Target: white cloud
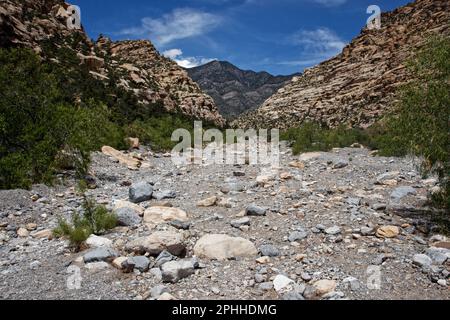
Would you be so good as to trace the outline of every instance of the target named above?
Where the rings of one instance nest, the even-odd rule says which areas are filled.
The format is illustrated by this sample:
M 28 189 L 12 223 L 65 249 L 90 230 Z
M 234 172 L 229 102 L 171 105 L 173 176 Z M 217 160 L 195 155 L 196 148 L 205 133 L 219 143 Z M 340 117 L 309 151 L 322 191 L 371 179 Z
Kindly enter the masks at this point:
M 179 8 L 157 19 L 148 17 L 142 19 L 141 26 L 127 29 L 121 31 L 120 34 L 124 35 L 143 36 L 147 36 L 152 40 L 161 45 L 165 45 L 177 40 L 199 36 L 207 33 L 219 25 L 222 21 L 221 17 L 213 14 L 188 8 Z
M 163 54 L 166 57 L 174 61 L 179 65 L 182 67 L 187 68 L 191 68 L 199 66 L 210 62 L 215 60 L 217 59 L 213 59 L 201 57 L 183 57 L 183 53 L 181 49 L 169 49 L 171 50 L 164 51 Z
M 324 27 L 319 28 L 314 30 L 300 30 L 290 37 L 291 44 L 301 46 L 306 54 L 315 55 L 328 56 L 332 56 L 340 53 L 346 44 L 335 32 L 329 29 Z
M 347 0 L 310 0 L 312 1 L 319 4 L 329 7 L 338 6 L 343 4 L 347 2 Z
M 334 31 L 324 27 L 321 27 L 314 30 L 301 30 L 288 37 L 287 41 L 290 45 L 299 46 L 301 49 L 300 58 L 290 61 L 279 62 L 278 64 L 285 65 L 310 66 L 326 60 L 340 53 L 347 43 L 339 37 Z

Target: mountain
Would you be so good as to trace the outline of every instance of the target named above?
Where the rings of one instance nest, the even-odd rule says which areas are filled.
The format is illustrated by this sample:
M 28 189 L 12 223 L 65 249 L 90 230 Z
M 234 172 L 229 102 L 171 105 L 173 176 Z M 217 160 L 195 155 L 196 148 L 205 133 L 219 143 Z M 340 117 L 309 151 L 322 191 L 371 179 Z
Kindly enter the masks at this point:
M 145 108 L 149 105 L 160 105 L 160 111 L 180 114 L 190 117 L 207 121 L 219 126 L 223 126 L 225 122 L 211 97 L 203 93 L 196 83 L 189 77 L 185 70 L 181 68 L 174 62 L 160 55 L 150 41 L 126 41 L 114 42 L 102 36 L 95 43 L 89 39 L 83 29 L 79 30 L 68 28 L 67 24 L 69 4 L 59 0 L 1 0 L 0 5 L 0 47 L 28 47 L 40 54 L 42 58 L 64 66 L 70 59 L 64 58 L 75 54 L 81 66 L 89 68 L 89 76 L 101 80 L 104 84 L 116 86 L 125 90 L 136 97 L 139 102 L 139 106 L 130 106 L 130 108 Z M 66 56 L 55 56 L 56 51 L 60 52 L 66 50 Z
M 405 63 L 424 42 L 436 34 L 449 36 L 450 2 L 446 0 L 418 0 L 388 13 L 383 13 L 381 19 L 381 29 L 363 29 L 360 35 L 344 48 L 342 53 L 331 59 L 305 71 L 303 75 L 293 78 L 291 82 L 271 97 L 257 110 L 244 115 L 234 122 L 232 126 L 245 127 L 264 126 L 284 129 L 296 126 L 306 121 L 319 122 L 334 127 L 343 124 L 358 127 L 368 127 L 390 110 L 395 102 L 396 89 L 407 82 L 411 77 L 408 73 Z
M 274 76 L 266 72 L 243 71 L 229 62 L 221 61 L 214 61 L 207 64 L 187 70 L 191 78 L 208 94 L 213 98 L 218 107 L 221 114 L 227 118 L 233 118 L 247 111 L 255 109 L 261 105 L 264 101 L 291 80 L 294 75 L 288 76 Z

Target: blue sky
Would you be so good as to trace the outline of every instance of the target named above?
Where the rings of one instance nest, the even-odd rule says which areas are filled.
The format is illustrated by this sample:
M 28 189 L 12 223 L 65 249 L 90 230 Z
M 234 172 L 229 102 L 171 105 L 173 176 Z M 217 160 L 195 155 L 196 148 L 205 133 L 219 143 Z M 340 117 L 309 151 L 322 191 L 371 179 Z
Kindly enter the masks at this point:
M 150 39 L 160 52 L 175 60 L 182 66 L 191 67 L 216 59 L 228 61 L 243 69 L 259 71 L 267 71 L 273 74 L 289 74 L 301 71 L 335 55 L 361 31 L 370 15 L 366 13 L 368 6 L 376 4 L 385 12 L 410 2 L 403 0 L 209 0 L 193 0 L 189 1 L 171 0 L 70 0 L 74 4 L 81 6 L 82 22 L 90 37 L 96 39 L 100 33 L 106 35 L 114 40 L 127 39 Z

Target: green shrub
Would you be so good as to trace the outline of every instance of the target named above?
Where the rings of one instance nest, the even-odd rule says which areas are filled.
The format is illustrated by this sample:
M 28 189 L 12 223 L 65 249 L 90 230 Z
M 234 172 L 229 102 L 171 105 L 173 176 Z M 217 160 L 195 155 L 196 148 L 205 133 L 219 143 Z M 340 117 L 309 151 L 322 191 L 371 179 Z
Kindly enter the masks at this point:
M 296 128 L 292 128 L 281 134 L 281 139 L 291 141 L 293 142 L 293 151 L 295 155 L 303 152 L 322 151 L 328 151 L 334 148 L 348 147 L 355 143 L 366 143 L 369 139 L 368 135 L 363 130 L 348 128 L 342 126 L 335 129 L 330 129 L 322 126 L 316 123 L 307 122 Z
M 424 158 L 421 168 L 424 174 L 436 174 L 439 178 L 443 191 L 435 196 L 438 204 L 446 208 L 450 208 L 450 104 L 450 38 L 432 38 L 417 54 L 409 63 L 409 67 L 414 80 L 405 85 L 399 92 L 399 102 L 395 111 L 386 121 L 386 127 L 387 133 L 380 140 L 380 150 L 382 155 L 395 155 L 414 154 Z
M 180 128 L 188 130 L 192 133 L 194 122 L 180 116 L 174 115 L 159 115 L 152 118 L 150 118 L 144 121 L 138 120 L 134 122 L 126 128 L 127 137 L 128 136 L 138 137 L 142 143 L 147 144 L 158 150 L 170 150 L 178 143 L 171 141 L 173 131 Z
M 71 222 L 67 222 L 65 219 L 60 217 L 58 220 L 58 227 L 53 230 L 54 235 L 58 237 L 65 237 L 69 240 L 71 245 L 74 249 L 79 250 L 82 244 L 91 234 L 100 235 L 113 228 L 117 225 L 117 218 L 115 214 L 109 212 L 104 206 L 100 206 L 95 203 L 95 201 L 86 196 L 85 191 L 83 191 L 83 202 L 82 207 L 83 209 L 81 213 L 74 213 L 72 216 Z
M 124 133 L 121 127 L 111 121 L 111 111 L 102 104 L 90 99 L 82 106 L 75 107 L 67 102 L 59 87 L 58 82 L 54 74 L 48 72 L 49 68 L 31 51 L 24 49 L 14 49 L 8 50 L 0 49 L 0 123 L 0 189 L 27 188 L 33 183 L 38 182 L 50 183 L 59 166 L 61 150 L 71 150 L 65 157 L 73 155 L 77 170 L 81 175 L 86 171 L 90 151 L 96 150 L 104 144 L 119 148 L 123 146 Z

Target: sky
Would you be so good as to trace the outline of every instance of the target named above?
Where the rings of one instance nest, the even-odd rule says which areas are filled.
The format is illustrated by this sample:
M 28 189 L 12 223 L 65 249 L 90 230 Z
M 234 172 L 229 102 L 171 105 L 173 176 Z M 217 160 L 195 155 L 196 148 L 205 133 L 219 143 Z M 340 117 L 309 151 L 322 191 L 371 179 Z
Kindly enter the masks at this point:
M 96 39 L 101 33 L 114 40 L 137 39 L 150 39 L 160 53 L 174 60 L 183 67 L 193 67 L 215 60 L 228 61 L 244 70 L 265 71 L 275 75 L 286 75 L 302 71 L 334 56 L 360 32 L 371 15 L 367 10 L 370 5 L 378 5 L 382 12 L 390 11 L 411 1 L 403 0 L 187 0 L 68 0 L 73 4 L 80 6 L 82 24 L 90 37 Z

